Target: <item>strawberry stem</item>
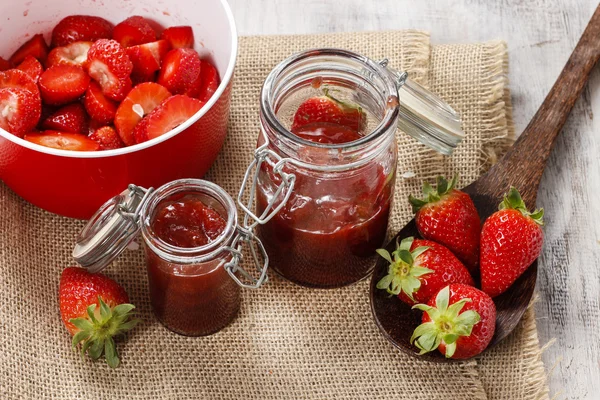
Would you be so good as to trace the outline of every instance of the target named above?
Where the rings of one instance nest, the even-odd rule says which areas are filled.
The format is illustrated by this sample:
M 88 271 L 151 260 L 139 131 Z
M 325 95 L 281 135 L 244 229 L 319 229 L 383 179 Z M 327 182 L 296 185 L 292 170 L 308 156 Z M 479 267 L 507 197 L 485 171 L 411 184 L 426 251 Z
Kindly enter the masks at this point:
M 442 176 L 438 176 L 436 179 L 436 188 L 433 188 L 429 182 L 425 181 L 423 184 L 423 196 L 422 200 L 411 195 L 409 197 L 409 201 L 412 206 L 415 213 L 427 204 L 437 202 L 445 195 L 452 191 L 456 186 L 458 179 L 458 174 L 455 174 L 449 182 Z
M 513 209 L 521 212 L 525 217 L 529 217 L 535 221 L 539 225 L 544 225 L 543 218 L 544 212 L 543 208 L 536 209 L 533 213 L 529 212 L 519 192 L 516 188 L 511 186 L 509 190 L 505 196 L 503 200 L 499 205 L 498 210 L 509 209 Z
M 433 272 L 433 270 L 415 264 L 416 259 L 422 254 L 430 248 L 423 246 L 418 247 L 411 252 L 410 249 L 415 237 L 409 237 L 396 244 L 396 250 L 390 255 L 388 251 L 384 249 L 380 249 L 376 250 L 378 254 L 390 263 L 388 269 L 388 274 L 379 281 L 376 286 L 379 289 L 385 289 L 390 295 L 398 295 L 401 291 L 414 302 L 413 294 L 421 288 L 421 282 L 418 278 L 422 276 Z
M 140 322 L 136 319 L 131 319 L 132 314 L 131 311 L 136 307 L 131 304 L 121 304 L 116 306 L 111 309 L 99 296 L 98 301 L 100 306 L 98 312 L 96 304 L 91 304 L 87 309 L 88 318 L 82 317 L 72 319 L 69 321 L 80 330 L 73 337 L 72 344 L 75 349 L 81 343 L 81 355 L 87 353 L 92 359 L 96 360 L 100 358 L 103 353 L 108 364 L 111 368 L 116 368 L 120 362 L 113 337 L 123 334 L 131 329 Z
M 437 349 L 442 342 L 446 347 L 445 356 L 450 359 L 454 354 L 457 346 L 456 343 L 461 336 L 470 336 L 474 325 L 480 321 L 480 314 L 473 310 L 461 311 L 466 303 L 473 301 L 468 298 L 464 298 L 449 306 L 449 286 L 439 291 L 436 297 L 436 308 L 425 304 L 418 304 L 412 307 L 427 313 L 431 321 L 423 323 L 416 328 L 410 340 L 410 342 L 420 349 L 420 355 Z

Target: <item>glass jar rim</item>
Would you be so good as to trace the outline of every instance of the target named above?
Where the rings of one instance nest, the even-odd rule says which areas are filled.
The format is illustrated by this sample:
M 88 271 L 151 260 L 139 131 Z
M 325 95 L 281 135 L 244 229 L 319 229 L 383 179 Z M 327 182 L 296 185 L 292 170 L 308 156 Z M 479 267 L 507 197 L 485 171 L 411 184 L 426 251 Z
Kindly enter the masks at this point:
M 151 193 L 141 210 L 141 232 L 145 243 L 151 250 L 162 258 L 177 264 L 195 264 L 209 261 L 227 250 L 226 248 L 232 240 L 237 228 L 237 209 L 234 201 L 224 189 L 213 183 L 205 180 L 189 178 L 191 179 L 181 179 L 170 182 L 160 187 Z M 226 228 L 216 239 L 205 245 L 197 247 L 185 248 L 172 245 L 162 240 L 154 234 L 151 225 L 151 217 L 156 207 L 168 196 L 185 191 L 190 191 L 205 194 L 218 201 L 227 213 Z
M 273 105 L 273 89 L 277 79 L 291 67 L 308 58 L 318 56 L 328 56 L 346 58 L 361 64 L 370 72 L 376 74 L 382 81 L 386 89 L 384 96 L 387 100 L 391 95 L 398 97 L 398 87 L 392 76 L 383 65 L 367 57 L 351 51 L 334 48 L 322 48 L 309 50 L 294 54 L 281 62 L 268 75 L 262 87 L 260 104 L 261 112 L 267 123 L 277 131 L 282 133 L 286 139 L 290 140 L 294 143 L 305 146 L 327 149 L 351 150 L 362 147 L 375 141 L 388 133 L 397 121 L 399 114 L 399 104 L 386 108 L 385 114 L 379 123 L 371 132 L 357 140 L 339 144 L 329 144 L 310 141 L 302 138 L 294 134 L 284 126 L 276 115 Z

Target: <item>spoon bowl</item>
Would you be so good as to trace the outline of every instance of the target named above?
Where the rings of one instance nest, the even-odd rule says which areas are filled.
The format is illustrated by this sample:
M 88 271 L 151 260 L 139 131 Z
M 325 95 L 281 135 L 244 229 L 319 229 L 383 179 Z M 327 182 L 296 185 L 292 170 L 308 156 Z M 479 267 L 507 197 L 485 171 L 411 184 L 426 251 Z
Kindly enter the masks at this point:
M 545 166 L 556 138 L 588 79 L 592 69 L 600 57 L 600 5 L 599 5 L 553 87 L 525 130 L 504 157 L 485 174 L 462 190 L 470 195 L 479 213 L 482 222 L 496 211 L 505 193 L 513 186 L 518 189 L 524 202 L 531 211 L 535 207 L 538 189 Z M 381 258 L 377 262 L 370 284 L 370 294 L 371 306 L 375 321 L 385 338 L 401 350 L 420 359 L 437 362 L 453 362 L 437 351 L 419 355 L 417 348 L 409 342 L 414 329 L 421 323 L 421 312 L 413 310 L 396 296 L 390 296 L 386 291 L 376 288 L 377 283 L 387 272 L 388 262 Z M 529 306 L 535 287 L 538 264 L 537 259 L 516 281 L 506 292 L 494 298 L 497 313 L 495 334 L 488 348 L 497 344 L 513 331 Z M 414 218 L 402 229 L 386 247 L 390 253 L 395 250 L 396 240 L 412 236 L 420 238 Z

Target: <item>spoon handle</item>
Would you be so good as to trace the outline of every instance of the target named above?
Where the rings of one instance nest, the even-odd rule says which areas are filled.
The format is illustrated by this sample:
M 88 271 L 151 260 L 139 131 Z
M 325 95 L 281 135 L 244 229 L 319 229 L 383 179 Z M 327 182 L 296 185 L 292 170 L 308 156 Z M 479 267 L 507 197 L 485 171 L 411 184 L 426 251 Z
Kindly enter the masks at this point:
M 534 207 L 538 188 L 544 168 L 556 138 L 586 83 L 593 68 L 600 56 L 600 4 L 596 9 L 583 34 L 562 71 L 548 95 L 522 134 L 503 159 L 490 170 L 477 185 L 479 190 L 483 190 L 496 197 L 502 196 L 511 185 L 518 188 L 528 207 Z M 491 188 L 497 189 L 498 193 L 490 193 Z

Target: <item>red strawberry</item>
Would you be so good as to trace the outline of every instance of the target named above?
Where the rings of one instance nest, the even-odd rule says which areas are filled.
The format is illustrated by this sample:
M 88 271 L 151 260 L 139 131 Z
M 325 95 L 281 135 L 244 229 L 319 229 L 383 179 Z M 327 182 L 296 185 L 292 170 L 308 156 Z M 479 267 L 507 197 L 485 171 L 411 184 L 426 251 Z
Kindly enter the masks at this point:
M 100 150 L 105 150 L 116 149 L 124 147 L 124 145 L 119 136 L 113 127 L 109 126 L 105 126 L 98 129 L 90 134 L 89 138 L 97 142 L 100 146 Z
M 101 356 L 103 351 L 108 365 L 114 368 L 118 366 L 119 361 L 113 337 L 123 334 L 134 327 L 139 321 L 131 318 L 131 312 L 135 307 L 129 303 L 128 297 L 124 289 L 113 280 L 100 273 L 92 274 L 80 267 L 69 267 L 62 271 L 59 288 L 59 302 L 61 317 L 67 329 L 73 337 L 72 343 L 75 347 L 82 342 L 82 353 L 86 352 L 94 361 Z
M 123 100 L 132 87 L 130 76 L 133 66 L 125 51 L 118 42 L 112 40 L 100 39 L 93 44 L 88 52 L 88 65 L 87 67 L 90 77 L 99 83 L 105 96 L 115 101 L 119 101 Z
M 88 116 L 83 106 L 79 103 L 74 103 L 63 107 L 58 110 L 45 119 L 42 123 L 42 128 L 50 130 L 54 130 L 64 132 L 86 134 L 88 133 Z
M 115 102 L 105 97 L 99 84 L 93 81 L 92 81 L 89 86 L 84 98 L 84 105 L 87 112 L 93 120 L 105 125 L 113 122 L 117 110 L 118 104 Z
M 30 133 L 25 135 L 24 140 L 47 147 L 63 150 L 82 151 L 95 151 L 100 149 L 98 143 L 81 134 L 75 133 L 70 133 L 48 130 L 41 133 Z
M 448 249 L 441 245 L 431 241 L 415 239 L 409 236 L 398 243 L 396 249 L 391 255 L 384 249 L 377 249 L 378 254 L 390 263 L 387 275 L 378 282 L 377 288 L 386 290 L 391 294 L 398 295 L 401 300 L 410 305 L 427 301 L 442 288 L 452 283 L 459 283 L 473 286 L 473 280 L 468 271 L 464 266 Z
M 41 104 L 39 98 L 28 90 L 17 88 L 2 88 L 0 91 L 0 128 L 1 128 L 17 136 L 21 137 L 26 133 L 34 129 L 39 120 L 41 112 Z
M 426 239 L 442 244 L 452 251 L 472 273 L 477 268 L 479 256 L 479 239 L 481 228 L 480 218 L 473 202 L 468 194 L 454 188 L 457 181 L 457 175 L 449 183 L 440 175 L 437 179 L 437 188 L 433 189 L 426 181 L 423 186 L 424 199 L 416 199 L 410 195 L 409 200 L 413 207 L 414 212 L 416 212 L 415 219 L 419 233 Z
M 161 35 L 161 39 L 167 40 L 172 48 L 193 48 L 194 44 L 194 38 L 193 31 L 191 26 L 174 26 L 168 28 L 163 31 Z
M 140 16 L 131 16 L 114 27 L 112 38 L 121 44 L 121 46 L 126 47 L 152 42 L 156 40 L 156 33 L 146 19 Z
M 158 76 L 157 83 L 164 85 L 172 94 L 184 94 L 191 89 L 201 73 L 201 61 L 198 54 L 195 50 L 186 48 L 178 48 L 170 51 L 165 55 L 161 69 Z
M 75 101 L 85 93 L 89 86 L 90 82 L 90 78 L 81 67 L 68 65 L 56 65 L 47 69 L 41 76 L 39 80 L 39 85 L 41 96 L 45 103 L 53 105 L 65 104 Z
M 94 16 L 78 15 L 72 15 L 61 20 L 55 27 L 52 32 L 52 47 L 66 46 L 71 43 L 79 41 L 87 41 L 92 42 L 101 39 L 110 39 L 112 35 L 112 24 L 108 21 L 102 18 Z
M 27 56 L 24 61 L 17 66 L 17 70 L 18 69 L 28 74 L 33 80 L 36 84 L 38 82 L 39 78 L 44 71 L 44 70 L 40 62 L 35 58 L 31 56 Z
M 114 121 L 115 127 L 122 141 L 128 146 L 136 143 L 133 133 L 135 127 L 144 117 L 152 111 L 172 94 L 164 87 L 156 83 L 150 82 L 140 84 L 133 89 L 118 107 Z
M 333 97 L 326 91 L 324 96 L 310 98 L 302 103 L 298 108 L 294 116 L 291 130 L 293 131 L 307 124 L 317 122 L 323 122 L 339 124 L 350 128 L 359 132 L 365 128 L 367 119 L 365 114 L 361 107 L 357 105 L 353 105 L 339 101 Z
M 20 70 L 16 69 L 11 69 L 0 73 L 0 89 L 5 88 L 18 88 L 27 90 L 31 92 L 36 97 L 41 100 L 40 93 L 38 87 L 31 77 L 26 73 Z
M 54 48 L 50 52 L 46 61 L 46 65 L 48 68 L 52 66 L 64 64 L 85 67 L 87 60 L 87 55 L 89 50 L 93 43 L 88 41 L 77 41 L 64 46 Z
M 201 71 L 196 81 L 193 83 L 191 88 L 185 94 L 191 97 L 194 97 L 207 103 L 218 88 L 220 81 L 218 73 L 215 67 L 209 62 L 205 60 L 201 60 Z
M 164 57 L 170 49 L 168 42 L 164 40 L 157 41 L 140 45 L 128 47 L 126 51 L 133 65 L 133 75 L 139 78 L 140 77 L 146 78 L 147 77 L 153 76 L 156 71 L 160 70 L 161 64 Z
M 541 226 L 543 222 L 543 209 L 535 210 L 532 214 L 528 211 L 517 189 L 512 186 L 500 206 L 498 211 L 492 215 L 485 221 L 481 234 L 481 288 L 492 297 L 498 296 L 507 290 L 528 267 L 539 257 L 542 247 L 544 235 Z
M 183 95 L 176 95 L 166 99 L 143 119 L 135 128 L 134 135 L 137 143 L 143 142 L 157 137 L 174 129 L 185 122 L 201 109 L 204 103 L 196 99 Z
M 493 300 L 485 293 L 471 286 L 463 284 L 451 284 L 442 289 L 425 304 L 418 304 L 412 307 L 423 311 L 422 322 L 415 330 L 411 338 L 411 342 L 420 349 L 420 355 L 437 349 L 448 358 L 459 359 L 467 359 L 479 354 L 488 346 L 494 334 L 496 319 L 496 309 Z
M 12 68 L 12 66 L 10 62 L 1 57 L 0 58 L 0 72 L 3 71 L 5 71 Z
M 10 61 L 13 65 L 17 65 L 24 61 L 27 56 L 31 56 L 37 59 L 43 63 L 46 59 L 48 55 L 49 50 L 48 46 L 45 41 L 42 34 L 35 34 L 31 39 L 26 42 L 10 57 Z

